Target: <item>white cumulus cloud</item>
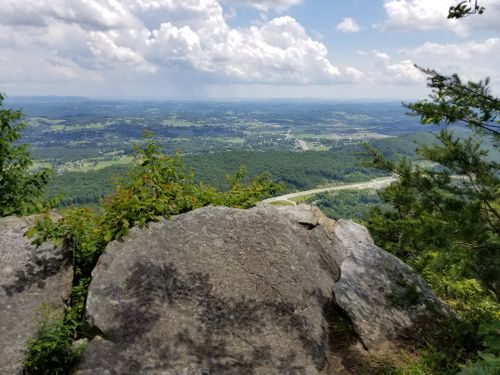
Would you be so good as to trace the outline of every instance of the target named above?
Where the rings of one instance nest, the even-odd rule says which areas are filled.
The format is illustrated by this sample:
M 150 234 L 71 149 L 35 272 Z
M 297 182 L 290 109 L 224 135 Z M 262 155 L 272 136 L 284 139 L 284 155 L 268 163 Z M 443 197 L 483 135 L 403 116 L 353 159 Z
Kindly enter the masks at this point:
M 224 0 L 224 4 L 225 3 L 231 6 L 245 6 L 252 7 L 260 11 L 267 12 L 270 10 L 274 10 L 279 12 L 283 12 L 291 7 L 299 4 L 303 2 L 303 0 Z
M 355 33 L 360 31 L 360 27 L 359 26 L 353 18 L 348 17 L 346 18 L 345 18 L 336 26 L 337 30 L 338 30 L 345 33 Z
M 410 48 L 402 49 L 400 52 L 420 65 L 424 67 L 434 68 L 447 75 L 455 73 L 459 74 L 463 79 L 476 81 L 490 75 L 494 87 L 498 87 L 500 83 L 500 75 L 498 68 L 500 65 L 500 38 L 494 37 L 481 41 L 472 41 L 461 43 L 443 43 L 427 42 L 415 48 Z
M 5 24 L 21 25 L 44 26 L 56 21 L 67 23 L 76 23 L 90 29 L 115 28 L 130 27 L 134 22 L 134 18 L 127 8 L 125 4 L 116 0 L 70 0 L 3 0 L 0 11 L 0 20 Z
M 370 78 L 374 81 L 379 83 L 398 84 L 404 84 L 402 85 L 422 83 L 425 81 L 424 74 L 415 67 L 413 61 L 409 59 L 405 59 L 395 62 L 393 62 L 391 57 L 387 53 L 378 51 L 372 51 L 373 61 L 373 67 Z
M 467 60 L 484 56 L 496 57 L 500 55 L 500 39 L 497 37 L 493 38 L 489 38 L 482 42 L 478 42 L 472 41 L 458 44 L 454 43 L 449 43 L 443 44 L 432 42 L 427 42 L 417 48 L 411 49 L 404 49 L 403 51 L 414 57 L 430 57 L 441 58 L 445 57 L 454 59 L 455 60 Z
M 449 29 L 458 34 L 465 35 L 471 30 L 484 29 L 493 29 L 500 30 L 500 0 L 481 0 L 480 4 L 486 8 L 485 14 L 472 16 L 457 20 L 451 20 L 447 19 L 448 11 L 450 6 L 458 5 L 459 1 L 455 0 L 384 0 L 384 6 L 387 17 L 384 27 L 394 28 L 404 30 L 420 30 Z
M 330 61 L 328 50 L 324 44 L 312 38 L 294 18 L 284 16 L 265 21 L 256 26 L 233 28 L 228 25 L 220 2 L 215 0 L 4 0 L 0 14 L 0 53 L 7 48 L 23 48 L 26 55 L 31 52 L 44 56 L 47 61 L 66 61 L 59 68 L 68 78 L 70 68 L 81 75 L 81 69 L 101 71 L 103 76 L 110 71 L 124 72 L 129 71 L 157 75 L 160 79 L 176 71 L 195 72 L 197 77 L 216 78 L 223 82 L 240 82 L 284 85 L 289 84 L 301 85 L 341 83 L 359 81 L 364 75 L 353 67 L 338 67 Z M 230 0 L 232 4 L 246 4 L 262 10 L 283 10 L 301 1 L 295 0 L 266 1 L 262 0 Z M 22 63 L 30 64 L 28 59 Z

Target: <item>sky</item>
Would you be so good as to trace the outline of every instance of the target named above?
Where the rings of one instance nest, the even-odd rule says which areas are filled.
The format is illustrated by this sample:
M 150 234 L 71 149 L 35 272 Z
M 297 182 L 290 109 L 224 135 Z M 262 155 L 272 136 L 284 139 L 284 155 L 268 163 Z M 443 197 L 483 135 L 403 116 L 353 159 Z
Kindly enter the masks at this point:
M 455 0 L 126 0 L 3 0 L 0 9 L 0 91 L 10 96 L 29 95 L 85 96 L 103 98 L 154 99 L 238 99 L 297 98 L 400 100 L 420 98 L 428 94 L 425 75 L 415 68 L 414 64 L 435 69 L 444 74 L 458 73 L 463 79 L 477 80 L 490 76 L 494 94 L 500 93 L 500 0 L 479 0 L 486 13 L 457 20 L 447 20 L 448 8 L 460 2 Z

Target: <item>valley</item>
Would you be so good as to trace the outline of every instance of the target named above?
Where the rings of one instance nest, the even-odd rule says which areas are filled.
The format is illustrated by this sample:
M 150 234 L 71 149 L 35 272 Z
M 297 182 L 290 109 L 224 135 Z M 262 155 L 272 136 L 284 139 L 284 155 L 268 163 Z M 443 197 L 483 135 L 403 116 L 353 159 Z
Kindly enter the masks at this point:
M 55 171 L 47 190 L 47 197 L 60 196 L 62 205 L 95 204 L 112 190 L 113 181 L 126 174 L 133 159 L 134 145 L 140 145 L 146 131 L 170 153 L 180 152 L 187 166 L 195 171 L 197 179 L 221 188 L 225 187 L 225 177 L 243 165 L 247 167 L 249 177 L 268 171 L 276 181 L 285 184 L 285 193 L 315 188 L 334 183 L 351 183 L 365 181 L 382 176 L 380 172 L 363 165 L 361 143 L 366 142 L 383 149 L 386 154 L 414 156 L 414 141 L 430 142 L 432 138 L 415 118 L 408 117 L 400 103 L 389 102 L 275 101 L 264 102 L 128 101 L 98 100 L 69 97 L 14 98 L 9 99 L 9 105 L 23 110 L 27 124 L 22 139 L 28 143 L 34 160 L 33 169 L 48 167 Z

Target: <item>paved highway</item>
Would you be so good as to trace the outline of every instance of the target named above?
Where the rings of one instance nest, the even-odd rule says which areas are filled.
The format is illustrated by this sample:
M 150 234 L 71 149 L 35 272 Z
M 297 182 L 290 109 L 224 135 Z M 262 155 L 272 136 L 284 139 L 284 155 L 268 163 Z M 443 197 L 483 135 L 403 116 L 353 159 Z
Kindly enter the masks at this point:
M 379 189 L 387 186 L 396 181 L 396 177 L 383 177 L 381 178 L 377 178 L 366 182 L 337 185 L 329 187 L 313 189 L 305 191 L 297 192 L 284 195 L 267 199 L 262 202 L 264 203 L 268 203 L 284 201 L 292 204 L 296 206 L 296 203 L 290 199 L 302 197 L 316 194 L 324 192 L 336 191 L 345 190 L 356 190 L 375 189 Z

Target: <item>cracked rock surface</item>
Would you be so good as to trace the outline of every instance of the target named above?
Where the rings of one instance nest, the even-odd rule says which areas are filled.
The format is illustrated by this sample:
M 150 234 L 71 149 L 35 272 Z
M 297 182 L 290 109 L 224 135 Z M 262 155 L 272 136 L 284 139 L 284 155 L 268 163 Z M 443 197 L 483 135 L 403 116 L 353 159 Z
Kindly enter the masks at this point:
M 335 338 L 328 321 L 328 312 L 335 304 L 346 313 L 363 344 L 369 348 L 408 332 L 424 317 L 431 319 L 440 315 L 440 303 L 419 277 L 397 259 L 375 246 L 364 228 L 350 221 L 332 221 L 316 208 L 304 205 L 295 207 L 280 207 L 264 206 L 243 210 L 220 207 L 207 207 L 131 230 L 126 238 L 109 244 L 93 272 L 87 303 L 86 318 L 94 335 L 75 370 L 74 374 L 174 374 L 178 375 L 239 374 L 333 374 L 330 364 L 330 344 Z M 404 300 L 410 285 L 412 293 L 410 302 Z
M 0 374 L 5 375 L 21 374 L 23 366 L 23 360 L 27 339 L 36 335 L 42 314 L 42 309 L 63 309 L 65 299 L 69 298 L 73 274 L 71 264 L 66 260 L 64 247 L 55 247 L 48 242 L 37 249 L 33 246 L 28 238 L 24 237 L 24 232 L 34 224 L 35 216 L 25 218 L 7 217 L 0 219 Z

